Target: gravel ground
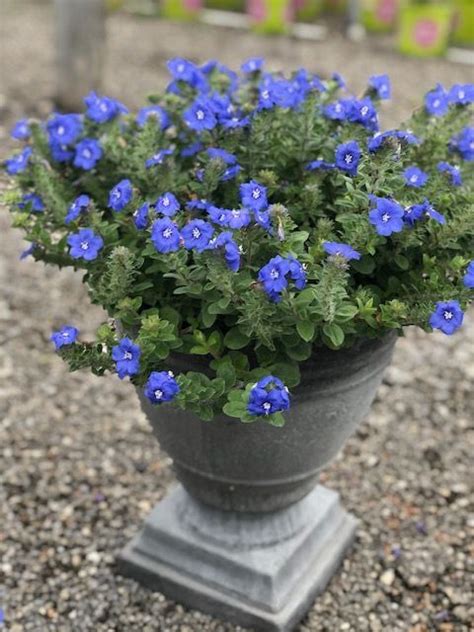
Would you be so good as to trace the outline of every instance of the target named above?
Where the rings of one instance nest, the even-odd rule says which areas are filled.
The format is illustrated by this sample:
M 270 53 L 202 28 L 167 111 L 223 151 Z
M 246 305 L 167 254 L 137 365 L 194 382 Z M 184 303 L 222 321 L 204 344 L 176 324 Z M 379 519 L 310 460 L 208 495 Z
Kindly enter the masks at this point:
M 240 629 L 183 607 L 114 574 L 114 558 L 174 480 L 168 457 L 159 451 L 129 383 L 82 373 L 68 374 L 47 341 L 52 327 L 73 321 L 87 337 L 104 317 L 100 310 L 90 306 L 79 275 L 65 270 L 60 272 L 29 261 L 17 262 L 23 247 L 19 233 L 10 229 L 7 212 L 0 212 L 0 446 L 0 469 L 4 473 L 0 496 L 0 600 L 10 632 L 156 632 L 236 632 Z M 469 459 L 473 451 L 474 315 L 472 311 L 461 331 L 453 338 L 410 331 L 400 343 L 370 416 L 323 477 L 323 483 L 340 492 L 344 503 L 361 521 L 355 546 L 323 595 L 319 597 L 297 632 L 351 630 L 427 632 L 469 630 L 474 618 L 472 586 L 472 534 L 474 518 L 468 514 L 473 494 Z M 178 53 L 203 59 L 217 55 L 226 62 L 262 52 L 276 65 L 292 66 L 302 63 L 322 72 L 340 68 L 358 90 L 368 74 L 389 69 L 394 79 L 398 105 L 389 105 L 385 114 L 387 125 L 407 115 L 414 102 L 436 81 L 469 81 L 467 68 L 437 61 L 416 62 L 391 55 L 381 42 L 359 48 L 336 35 L 324 45 L 261 39 L 199 27 L 184 27 L 117 15 L 110 20 L 106 90 L 133 106 L 163 82 L 163 60 Z M 50 13 L 45 5 L 1 1 L 2 74 L 0 113 L 1 154 L 10 149 L 5 130 L 15 116 L 48 111 L 53 85 Z

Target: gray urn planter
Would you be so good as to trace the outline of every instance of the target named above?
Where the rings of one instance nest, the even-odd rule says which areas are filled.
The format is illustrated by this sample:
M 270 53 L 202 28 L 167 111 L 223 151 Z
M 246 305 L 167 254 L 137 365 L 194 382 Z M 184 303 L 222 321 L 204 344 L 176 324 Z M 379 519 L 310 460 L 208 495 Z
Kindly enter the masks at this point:
M 337 494 L 317 484 L 319 472 L 332 460 L 369 410 L 385 369 L 390 362 L 396 338 L 395 333 L 380 340 L 361 340 L 353 348 L 337 351 L 320 348 L 311 359 L 301 365 L 302 383 L 292 391 L 292 405 L 283 428 L 277 428 L 260 421 L 248 425 L 222 415 L 211 422 L 203 422 L 192 414 L 170 407 L 154 407 L 140 395 L 143 408 L 161 445 L 172 458 L 177 477 L 182 484 L 154 509 L 142 530 L 123 552 L 119 563 L 123 572 L 185 604 L 260 630 L 290 631 L 334 573 L 354 536 L 356 520 L 342 508 Z M 203 370 L 203 364 L 192 365 L 188 358 L 176 356 L 169 367 L 174 371 Z

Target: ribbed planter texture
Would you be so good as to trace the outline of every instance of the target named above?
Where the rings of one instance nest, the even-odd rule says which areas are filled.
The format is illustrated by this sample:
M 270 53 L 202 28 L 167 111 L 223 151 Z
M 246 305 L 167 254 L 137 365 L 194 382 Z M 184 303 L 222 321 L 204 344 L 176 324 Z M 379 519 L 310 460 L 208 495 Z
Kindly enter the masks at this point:
M 390 335 L 378 340 L 362 340 L 349 349 L 334 351 L 325 348 L 317 349 L 312 358 L 301 365 L 302 381 L 292 392 L 292 405 L 283 428 L 277 428 L 260 421 L 247 425 L 223 415 L 210 422 L 203 422 L 192 414 L 170 407 L 154 407 L 140 395 L 143 408 L 161 445 L 172 458 L 179 484 L 153 511 L 140 532 L 124 550 L 119 561 L 122 572 L 186 605 L 258 630 L 291 631 L 336 571 L 354 536 L 357 520 L 341 507 L 338 494 L 318 484 L 319 473 L 335 456 L 369 410 L 392 354 L 397 335 Z M 188 356 L 174 356 L 169 367 L 174 371 L 205 370 L 205 365 Z

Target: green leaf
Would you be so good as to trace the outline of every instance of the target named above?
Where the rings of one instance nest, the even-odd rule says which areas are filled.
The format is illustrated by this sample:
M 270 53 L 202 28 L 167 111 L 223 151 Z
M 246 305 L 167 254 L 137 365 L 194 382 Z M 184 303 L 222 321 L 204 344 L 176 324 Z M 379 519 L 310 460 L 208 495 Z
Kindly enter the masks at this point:
M 240 419 L 245 412 L 246 408 L 245 404 L 241 401 L 235 402 L 237 401 L 232 401 L 226 403 L 223 408 L 223 413 L 231 417 L 239 418 Z
M 270 366 L 268 372 L 274 375 L 282 380 L 288 388 L 292 388 L 298 385 L 301 378 L 299 366 L 297 362 L 280 362 L 274 364 Z
M 250 339 L 244 334 L 241 331 L 238 327 L 234 327 L 225 335 L 224 340 L 224 345 L 230 349 L 235 350 L 240 349 L 244 347 L 248 344 Z
M 339 348 L 343 344 L 345 335 L 341 327 L 335 323 L 327 324 L 323 327 L 323 332 L 324 336 L 328 339 L 331 345 L 335 348 Z
M 337 308 L 336 313 L 336 319 L 340 322 L 345 322 L 353 319 L 358 312 L 358 308 L 355 306 L 348 303 L 343 303 Z
M 410 266 L 410 263 L 408 258 L 403 255 L 399 254 L 398 254 L 394 256 L 394 261 L 399 268 L 403 270 L 408 270 Z
M 207 355 L 209 352 L 208 348 L 203 346 L 196 345 L 196 346 L 191 347 L 190 352 L 191 353 L 197 355 Z
M 367 275 L 372 274 L 375 269 L 376 265 L 374 257 L 369 256 L 362 256 L 360 260 L 353 260 L 351 263 L 353 268 L 357 271 L 363 274 Z
M 276 427 L 281 427 L 285 425 L 285 419 L 282 413 L 278 412 L 271 415 L 266 419 L 269 424 Z
M 299 335 L 305 342 L 309 342 L 313 339 L 315 331 L 315 324 L 310 321 L 298 321 L 296 327 L 297 331 Z

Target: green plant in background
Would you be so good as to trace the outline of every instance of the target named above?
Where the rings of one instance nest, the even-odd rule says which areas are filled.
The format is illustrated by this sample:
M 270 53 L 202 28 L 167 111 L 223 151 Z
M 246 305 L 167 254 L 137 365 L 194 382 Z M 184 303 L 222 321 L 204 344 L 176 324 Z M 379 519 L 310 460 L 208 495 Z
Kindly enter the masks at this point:
M 223 411 L 248 423 L 260 418 L 279 426 L 290 403 L 287 389 L 299 384 L 299 365 L 324 346 L 337 350 L 363 338 L 380 337 L 410 325 L 452 333 L 459 328 L 474 285 L 473 243 L 474 235 L 474 129 L 468 125 L 473 110 L 474 86 L 457 84 L 448 91 L 439 86 L 426 95 L 424 104 L 401 129 L 379 132 L 377 104 L 391 94 L 387 75 L 372 77 L 362 98 L 349 95 L 339 74 L 326 82 L 302 68 L 289 77 L 265 72 L 262 58 L 247 60 L 240 76 L 216 61 L 200 67 L 179 57 L 168 64 L 173 80 L 165 93 L 151 96 L 149 105 L 132 116 L 119 101 L 92 93 L 85 98 L 86 114 L 54 114 L 45 122 L 21 120 L 11 134 L 25 146 L 5 162 L 7 173 L 16 176 L 16 189 L 6 194 L 15 226 L 23 229 L 32 246 L 23 254 L 56 266 L 70 266 L 81 271 L 92 302 L 103 306 L 111 320 L 99 327 L 95 342 L 80 342 L 78 330 L 68 324 L 52 334 L 55 345 L 72 370 L 88 367 L 98 375 L 115 370 L 120 378 L 130 378 L 154 404 L 170 401 L 208 420 Z M 203 358 L 203 372 L 168 373 L 175 353 Z
M 439 56 L 445 54 L 451 32 L 454 12 L 452 3 L 444 1 L 428 1 L 419 0 L 401 5 L 399 16 L 398 33 L 398 46 L 401 53 L 420 57 Z

